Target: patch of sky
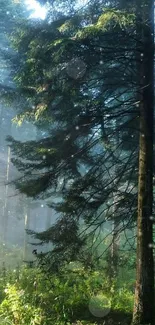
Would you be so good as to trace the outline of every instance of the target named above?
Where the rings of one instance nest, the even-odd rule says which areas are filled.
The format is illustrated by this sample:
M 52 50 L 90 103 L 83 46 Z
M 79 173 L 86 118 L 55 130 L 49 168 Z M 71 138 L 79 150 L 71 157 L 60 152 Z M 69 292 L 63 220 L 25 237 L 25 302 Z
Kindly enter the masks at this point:
M 46 18 L 47 12 L 47 8 L 45 6 L 41 6 L 37 1 L 33 0 L 25 0 L 25 3 L 28 9 L 28 10 L 32 10 L 32 13 L 30 14 L 30 18 L 40 19 L 44 20 Z

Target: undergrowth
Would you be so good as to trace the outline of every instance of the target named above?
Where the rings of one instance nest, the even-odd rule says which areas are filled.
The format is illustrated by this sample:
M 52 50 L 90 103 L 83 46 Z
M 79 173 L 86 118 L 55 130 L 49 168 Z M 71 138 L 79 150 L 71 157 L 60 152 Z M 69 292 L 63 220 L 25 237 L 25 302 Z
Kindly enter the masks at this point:
M 123 325 L 125 324 L 124 317 L 131 314 L 133 305 L 133 294 L 128 283 L 123 282 L 118 288 L 116 281 L 110 284 L 106 275 L 100 271 L 86 271 L 83 269 L 75 270 L 64 270 L 60 275 L 51 274 L 48 278 L 38 268 L 28 268 L 24 267 L 11 271 L 2 272 L 0 278 L 0 324 L 21 325 L 68 325 L 72 324 L 76 325 L 107 324 L 115 324 L 115 318 L 119 315 L 123 315 Z M 121 318 L 118 317 L 118 324 Z

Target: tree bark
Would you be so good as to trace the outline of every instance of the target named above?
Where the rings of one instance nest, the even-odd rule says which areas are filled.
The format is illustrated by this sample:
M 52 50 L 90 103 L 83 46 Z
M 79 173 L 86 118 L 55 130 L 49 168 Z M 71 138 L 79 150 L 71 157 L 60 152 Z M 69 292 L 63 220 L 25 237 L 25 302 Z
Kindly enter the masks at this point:
M 153 195 L 153 135 L 154 103 L 154 22 L 154 0 L 141 0 L 137 1 L 138 9 L 137 9 L 140 15 L 141 21 L 139 24 L 140 37 L 137 41 L 141 41 L 142 46 L 141 50 L 141 57 L 139 65 L 140 69 L 138 72 L 140 77 L 140 88 L 138 91 L 140 102 L 140 128 L 139 151 L 139 167 L 138 190 L 138 206 L 137 229 L 137 256 L 136 277 L 135 298 L 134 302 L 133 319 L 132 324 L 136 325 L 145 324 L 154 325 L 154 274 L 153 251 L 153 225 L 151 215 L 152 217 Z
M 115 219 L 114 219 L 112 227 L 113 227 L 112 243 L 111 250 L 111 265 L 109 269 L 110 271 L 111 269 L 111 280 L 112 280 L 116 279 L 118 275 L 119 257 L 119 247 L 120 233 L 119 235 L 120 222 L 119 222 Z

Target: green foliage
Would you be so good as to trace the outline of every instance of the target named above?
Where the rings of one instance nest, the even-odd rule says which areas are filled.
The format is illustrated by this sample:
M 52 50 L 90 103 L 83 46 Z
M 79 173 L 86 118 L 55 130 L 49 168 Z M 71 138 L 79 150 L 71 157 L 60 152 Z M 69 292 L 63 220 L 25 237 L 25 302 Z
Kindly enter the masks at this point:
M 131 312 L 133 308 L 133 299 L 134 301 L 133 293 L 123 286 L 123 287 L 118 290 L 117 295 L 114 295 L 112 302 L 112 307 L 114 310 L 121 311 L 123 310 L 126 313 L 131 313 Z
M 86 27 L 84 28 L 79 32 L 76 35 L 77 38 L 85 38 L 91 36 L 96 36 L 100 33 L 99 32 L 107 31 L 111 29 L 111 27 L 116 28 L 116 26 L 120 27 L 121 28 L 126 28 L 130 26 L 133 26 L 135 22 L 135 18 L 134 14 L 129 14 L 122 11 L 116 10 L 104 10 L 104 11 L 100 16 L 98 19 L 97 23 L 91 26 Z
M 17 324 L 28 324 L 32 325 L 35 324 L 40 323 L 41 317 L 41 310 L 38 308 L 32 306 L 31 302 L 27 302 L 27 296 L 24 291 L 19 289 L 18 286 L 8 284 L 5 290 L 6 295 L 7 299 L 4 300 L 1 305 L 1 310 L 3 317 L 5 316 L 9 317 L 12 323 Z
M 105 301 L 109 302 L 111 308 L 110 313 L 116 311 L 114 312 L 130 313 L 132 309 L 133 299 L 133 295 L 127 288 L 127 286 L 115 291 L 113 286 L 111 287 L 103 272 L 96 271 L 94 272 L 89 272 L 78 266 L 78 269 L 74 268 L 70 271 L 67 266 L 61 274 L 51 275 L 47 278 L 38 269 L 28 269 L 24 268 L 19 271 L 18 274 L 14 273 L 12 277 L 9 275 L 6 284 L 0 282 L 1 290 L 3 293 L 3 297 L 1 297 L 0 314 L 0 319 L 10 322 L 13 325 L 49 325 L 56 324 L 54 325 L 75 324 L 80 325 L 93 324 L 98 323 L 99 319 L 92 315 L 89 309 L 90 300 L 93 299 L 97 304 L 97 308 L 102 308 Z
M 98 20 L 97 25 L 103 28 L 105 25 L 105 27 L 110 24 L 112 23 L 112 24 L 121 26 L 121 28 L 125 27 L 129 27 L 129 26 L 134 24 L 135 22 L 135 16 L 134 14 L 130 14 L 123 11 L 117 10 L 105 10 L 101 16 L 100 16 Z

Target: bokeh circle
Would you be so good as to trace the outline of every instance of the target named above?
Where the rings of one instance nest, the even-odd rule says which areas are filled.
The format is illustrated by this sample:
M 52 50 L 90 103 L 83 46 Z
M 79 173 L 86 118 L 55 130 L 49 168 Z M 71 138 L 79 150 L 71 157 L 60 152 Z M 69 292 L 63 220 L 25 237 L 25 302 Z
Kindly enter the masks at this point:
M 105 296 L 101 294 L 98 294 L 98 295 L 91 297 L 89 304 L 89 310 L 93 316 L 102 318 L 109 314 L 111 309 L 111 304 L 110 299 Z
M 67 64 L 66 69 L 67 74 L 72 78 L 76 80 L 82 78 L 84 75 L 86 71 L 86 65 L 81 59 L 74 57 L 76 58 L 74 58 Z

